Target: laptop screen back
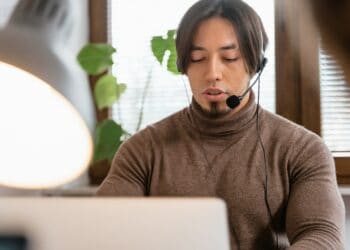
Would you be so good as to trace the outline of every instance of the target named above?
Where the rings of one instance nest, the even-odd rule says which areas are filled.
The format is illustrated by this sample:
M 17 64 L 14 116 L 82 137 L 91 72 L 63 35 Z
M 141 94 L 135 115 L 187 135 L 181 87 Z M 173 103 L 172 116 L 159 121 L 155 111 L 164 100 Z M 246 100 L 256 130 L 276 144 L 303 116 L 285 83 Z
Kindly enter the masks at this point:
M 130 250 L 149 249 L 154 250 L 174 249 L 190 250 L 197 249 L 204 250 L 215 249 L 229 250 L 229 239 L 226 207 L 223 201 L 213 198 L 204 199 L 200 198 L 49 198 L 45 198 L 0 198 L 0 237 L 12 239 L 12 246 L 14 247 L 22 242 L 21 248 L 13 248 L 20 250 L 70 250 L 122 249 Z

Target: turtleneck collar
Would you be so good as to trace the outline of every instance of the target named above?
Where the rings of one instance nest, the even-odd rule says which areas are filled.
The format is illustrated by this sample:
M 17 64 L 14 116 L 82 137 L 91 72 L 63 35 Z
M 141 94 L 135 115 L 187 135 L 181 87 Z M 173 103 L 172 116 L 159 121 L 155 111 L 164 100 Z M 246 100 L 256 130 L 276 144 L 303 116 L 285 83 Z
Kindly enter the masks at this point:
M 252 90 L 248 102 L 242 109 L 235 113 L 233 112 L 229 112 L 225 114 L 212 115 L 202 109 L 200 105 L 192 97 L 192 102 L 190 106 L 186 109 L 185 113 L 186 119 L 191 128 L 198 131 L 199 130 L 202 135 L 213 136 L 223 136 L 237 133 L 248 126 L 254 123 L 255 119 L 254 119 L 257 106 L 256 107 L 255 96 Z

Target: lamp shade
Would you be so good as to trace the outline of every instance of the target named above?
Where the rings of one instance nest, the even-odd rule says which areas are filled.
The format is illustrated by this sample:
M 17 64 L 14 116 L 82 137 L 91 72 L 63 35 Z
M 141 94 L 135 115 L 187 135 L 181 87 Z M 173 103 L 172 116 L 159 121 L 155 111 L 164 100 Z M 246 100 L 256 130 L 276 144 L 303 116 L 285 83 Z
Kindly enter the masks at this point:
M 66 37 L 71 35 L 73 25 L 70 10 L 70 0 L 44 0 L 28 1 L 24 0 L 19 2 L 8 24 L 0 33 L 0 113 L 2 117 L 0 125 L 0 185 L 12 187 L 29 189 L 54 187 L 72 181 L 83 173 L 88 166 L 92 156 L 93 148 L 91 133 L 95 124 L 95 116 L 92 96 L 86 76 L 76 63 L 75 56 L 69 48 Z

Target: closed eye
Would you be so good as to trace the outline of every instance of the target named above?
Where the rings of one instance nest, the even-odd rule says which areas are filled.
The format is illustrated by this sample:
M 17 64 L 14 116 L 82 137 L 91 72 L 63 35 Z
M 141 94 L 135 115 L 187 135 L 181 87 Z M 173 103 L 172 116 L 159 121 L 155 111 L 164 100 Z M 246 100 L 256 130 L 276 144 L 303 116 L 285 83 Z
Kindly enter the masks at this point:
M 197 59 L 191 59 L 192 64 L 193 63 L 200 62 L 206 59 L 204 58 L 201 58 Z
M 234 62 L 239 60 L 239 57 L 235 58 L 224 58 L 224 60 L 230 62 Z

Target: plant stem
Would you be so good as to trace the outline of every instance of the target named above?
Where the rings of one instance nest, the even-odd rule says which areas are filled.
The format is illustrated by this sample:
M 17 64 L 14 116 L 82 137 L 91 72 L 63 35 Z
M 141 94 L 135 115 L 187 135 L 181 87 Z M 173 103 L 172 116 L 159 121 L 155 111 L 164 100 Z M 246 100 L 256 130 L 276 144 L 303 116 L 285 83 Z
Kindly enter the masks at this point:
M 140 128 L 142 123 L 143 117 L 144 106 L 147 94 L 149 88 L 151 83 L 152 75 L 153 68 L 152 67 L 149 71 L 148 75 L 143 92 L 141 102 L 141 107 L 138 122 L 136 128 L 136 130 L 137 132 Z

